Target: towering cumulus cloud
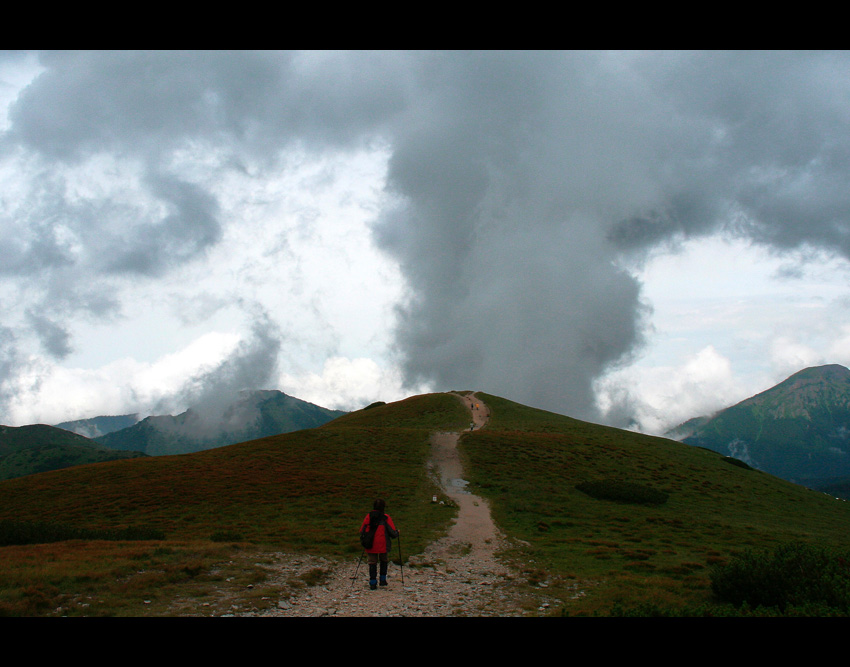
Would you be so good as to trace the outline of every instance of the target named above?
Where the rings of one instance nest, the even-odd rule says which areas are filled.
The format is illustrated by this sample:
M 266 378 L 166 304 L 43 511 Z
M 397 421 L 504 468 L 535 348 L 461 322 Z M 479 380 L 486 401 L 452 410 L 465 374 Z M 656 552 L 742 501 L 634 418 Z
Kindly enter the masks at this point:
M 401 195 L 399 207 L 386 213 L 375 230 L 379 244 L 399 259 L 410 288 L 409 298 L 399 309 L 398 343 L 404 352 L 404 366 L 411 379 L 432 379 L 445 388 L 471 386 L 501 393 L 538 406 L 586 417 L 593 416 L 592 381 L 608 366 L 626 356 L 640 336 L 639 285 L 615 265 L 616 250 L 609 240 L 613 222 L 648 205 L 653 190 L 628 126 L 635 122 L 625 110 L 609 105 L 617 84 L 606 77 L 600 55 L 489 54 L 434 55 L 420 68 L 424 107 L 408 118 L 394 144 L 388 186 Z M 644 131 L 657 134 L 659 124 Z
M 227 175 L 251 173 L 252 182 L 277 176 L 293 150 L 312 156 L 372 149 L 387 157 L 385 193 L 370 225 L 376 246 L 398 264 L 405 285 L 394 332 L 396 357 L 410 386 L 481 389 L 582 418 L 599 418 L 592 383 L 638 350 L 652 309 L 641 300 L 641 286 L 631 271 L 652 251 L 707 233 L 738 235 L 780 250 L 816 248 L 850 257 L 850 57 L 847 53 L 673 52 L 179 53 L 52 53 L 41 56 L 41 72 L 11 106 L 2 146 L 4 159 L 25 165 L 29 180 L 18 181 L 20 199 L 0 210 L 4 232 L 2 277 L 27 277 L 32 298 L 27 317 L 0 329 L 2 372 L 11 374 L 21 358 L 14 344 L 24 330 L 37 331 L 44 347 L 59 359 L 74 348 L 73 331 L 63 320 L 81 312 L 92 318 L 114 317 L 121 307 L 120 280 L 158 280 L 203 259 L 246 223 L 222 212 L 227 193 L 218 188 Z M 215 179 L 202 178 L 199 165 L 216 164 Z M 79 174 L 103 174 L 96 185 Z M 287 350 L 266 340 L 274 355 Z
M 388 212 L 376 231 L 380 244 L 400 259 L 412 292 L 402 308 L 398 337 L 410 377 L 434 378 L 444 386 L 473 386 L 500 391 L 538 406 L 595 418 L 592 382 L 607 368 L 624 361 L 640 342 L 643 314 L 638 283 L 617 267 L 639 260 L 647 250 L 696 235 L 723 230 L 782 248 L 817 245 L 848 255 L 850 192 L 842 186 L 848 175 L 848 54 L 678 53 L 655 54 L 491 53 L 430 55 L 420 69 L 419 105 L 395 140 L 389 184 L 404 197 L 398 210 Z

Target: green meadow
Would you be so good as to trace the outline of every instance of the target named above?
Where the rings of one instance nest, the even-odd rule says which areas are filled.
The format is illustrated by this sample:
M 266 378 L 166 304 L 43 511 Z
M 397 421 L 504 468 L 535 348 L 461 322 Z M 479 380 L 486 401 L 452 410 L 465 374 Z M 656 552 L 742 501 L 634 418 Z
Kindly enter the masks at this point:
M 478 494 L 488 498 L 496 521 L 508 534 L 530 544 L 516 555 L 519 563 L 531 559 L 557 583 L 587 582 L 589 595 L 565 605 L 564 613 L 604 613 L 615 607 L 630 608 L 693 609 L 710 602 L 710 575 L 713 568 L 751 550 L 769 551 L 788 542 L 803 542 L 839 549 L 850 547 L 850 508 L 847 503 L 766 474 L 711 451 L 668 440 L 586 423 L 548 412 L 528 408 L 497 397 L 478 394 L 491 409 L 492 417 L 487 429 L 463 435 L 461 442 L 470 481 Z M 646 492 L 623 498 L 603 491 L 635 488 Z M 579 489 L 604 490 L 593 495 Z
M 200 598 L 225 585 L 253 591 L 256 604 L 264 604 L 262 560 L 279 551 L 355 561 L 361 553 L 356 532 L 373 499 L 380 496 L 402 532 L 403 558 L 418 553 L 447 530 L 455 511 L 451 503 L 432 503 L 433 495 L 445 499 L 428 474 L 429 438 L 434 430 L 463 430 L 470 417 L 456 396 L 446 393 L 424 395 L 351 413 L 324 426 L 195 453 L 98 463 L 0 482 L 0 616 L 87 615 L 121 616 L 173 614 L 174 600 L 189 596 Z M 523 574 L 519 585 L 543 587 L 564 603 L 551 613 L 566 615 L 608 615 L 637 610 L 736 612 L 712 594 L 711 572 L 744 554 L 798 541 L 838 549 L 848 548 L 850 513 L 846 503 L 751 469 L 708 450 L 583 422 L 479 393 L 492 412 L 487 428 L 463 435 L 459 444 L 472 490 L 490 501 L 495 520 L 515 546 L 505 554 Z

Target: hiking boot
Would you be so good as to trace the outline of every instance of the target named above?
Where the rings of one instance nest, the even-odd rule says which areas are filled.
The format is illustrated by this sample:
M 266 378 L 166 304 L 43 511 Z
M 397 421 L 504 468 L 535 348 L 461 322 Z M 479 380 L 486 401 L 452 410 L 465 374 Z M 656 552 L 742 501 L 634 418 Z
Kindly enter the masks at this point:
M 381 577 L 380 582 L 380 586 L 388 586 L 386 577 Z
M 377 588 L 377 582 L 374 580 L 370 580 L 369 583 L 370 590 L 376 590 Z

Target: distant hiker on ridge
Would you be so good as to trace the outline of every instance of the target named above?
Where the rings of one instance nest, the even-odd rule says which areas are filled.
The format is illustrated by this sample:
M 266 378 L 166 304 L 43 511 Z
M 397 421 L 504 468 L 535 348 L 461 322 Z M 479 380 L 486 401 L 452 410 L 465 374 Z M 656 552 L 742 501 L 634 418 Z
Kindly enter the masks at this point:
M 390 549 L 391 538 L 397 538 L 399 534 L 390 516 L 385 513 L 385 502 L 381 499 L 376 499 L 373 505 L 373 510 L 367 514 L 362 523 L 360 529 L 361 543 L 366 550 L 369 575 L 370 590 L 376 590 L 378 582 L 378 566 L 380 563 L 380 586 L 387 586 L 388 553 Z

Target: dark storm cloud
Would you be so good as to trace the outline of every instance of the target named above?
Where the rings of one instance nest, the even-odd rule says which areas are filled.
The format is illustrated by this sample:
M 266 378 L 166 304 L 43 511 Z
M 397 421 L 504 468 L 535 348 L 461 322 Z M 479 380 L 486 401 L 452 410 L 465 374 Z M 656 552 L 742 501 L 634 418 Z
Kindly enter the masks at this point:
M 13 399 L 17 389 L 15 380 L 25 365 L 16 346 L 15 333 L 11 329 L 0 324 L 0 408 L 4 408 L 9 401 Z
M 189 138 L 221 145 L 238 142 L 240 149 L 274 155 L 288 143 L 335 145 L 362 140 L 362 131 L 405 105 L 405 89 L 400 81 L 408 57 L 404 54 L 357 52 L 353 53 L 218 52 L 99 52 L 46 52 L 40 58 L 46 69 L 20 96 L 10 112 L 13 138 L 47 156 L 72 161 L 102 150 L 119 150 L 142 154 L 162 155 Z
M 8 156 L 21 146 L 39 158 L 28 165 L 33 171 L 14 220 L 3 221 L 10 243 L 1 249 L 5 274 L 35 273 L 75 264 L 78 274 L 161 276 L 175 266 L 201 257 L 221 239 L 223 223 L 215 196 L 170 167 L 169 162 L 180 149 L 219 151 L 231 167 L 252 158 L 267 166 L 287 147 L 333 148 L 355 145 L 404 101 L 403 86 L 383 82 L 399 65 L 379 54 L 297 54 L 282 52 L 121 52 L 45 52 L 39 57 L 45 70 L 21 93 L 9 111 L 10 127 L 0 143 Z M 77 195 L 65 168 L 77 167 L 106 154 L 139 165 L 141 173 L 129 188 L 153 203 L 127 202 L 104 193 L 99 197 Z M 157 215 L 161 206 L 169 210 L 163 218 Z
M 669 144 L 670 151 L 660 152 L 655 161 L 666 166 L 666 178 L 659 183 L 669 205 L 664 211 L 667 219 L 686 233 L 701 233 L 724 218 L 753 239 L 786 249 L 808 244 L 834 249 L 847 257 L 850 253 L 847 224 L 849 196 L 845 185 L 850 163 L 850 137 L 847 132 L 850 121 L 850 54 L 843 52 L 715 52 L 675 54 L 646 54 L 633 59 L 636 69 L 653 87 L 656 97 L 664 102 L 672 119 L 681 119 L 691 131 Z
M 427 111 L 408 116 L 393 145 L 389 182 L 405 204 L 386 214 L 375 229 L 380 245 L 400 260 L 411 289 L 410 300 L 401 306 L 398 336 L 409 377 L 435 380 L 441 387 L 479 387 L 581 417 L 594 417 L 592 382 L 605 370 L 627 361 L 639 345 L 646 314 L 635 280 L 617 268 L 624 257 L 639 261 L 644 251 L 663 244 L 718 231 L 746 236 L 782 249 L 815 244 L 850 256 L 848 217 L 850 193 L 846 188 L 850 133 L 848 55 L 828 53 L 649 53 L 433 54 L 421 80 Z
M 419 115 L 394 144 L 389 186 L 402 195 L 402 207 L 387 214 L 375 228 L 381 246 L 400 260 L 413 294 L 401 307 L 398 335 L 410 379 L 435 380 L 440 386 L 481 388 L 544 407 L 586 417 L 594 415 L 592 382 L 607 366 L 625 357 L 638 340 L 642 311 L 636 282 L 613 265 L 615 254 L 605 238 L 611 224 L 609 216 L 623 216 L 654 194 L 634 145 L 627 144 L 632 122 L 627 109 L 611 109 L 615 82 L 601 79 L 600 55 L 544 54 L 444 54 L 430 71 L 443 70 L 430 91 L 429 113 Z M 658 122 L 645 124 L 646 133 L 659 129 Z
M 151 195 L 167 205 L 170 211 L 164 218 L 142 225 L 136 225 L 123 235 L 115 235 L 108 246 L 102 249 L 102 264 L 107 273 L 161 275 L 174 265 L 179 265 L 201 255 L 220 240 L 222 232 L 218 216 L 218 207 L 214 197 L 196 185 L 156 173 L 148 178 Z
M 215 197 L 194 181 L 166 166 L 174 152 L 187 146 L 208 147 L 226 154 L 231 164 L 271 165 L 279 153 L 293 146 L 315 151 L 367 146 L 376 140 L 390 150 L 388 189 L 394 202 L 375 219 L 375 242 L 401 265 L 409 293 L 399 308 L 398 354 L 409 381 L 430 380 L 440 388 L 479 388 L 580 417 L 594 417 L 592 382 L 605 370 L 625 361 L 639 346 L 647 309 L 640 301 L 640 285 L 619 266 L 660 245 L 721 230 L 785 249 L 814 246 L 850 255 L 850 191 L 846 187 L 850 161 L 850 57 L 847 53 L 369 52 L 341 53 L 214 52 L 76 52 L 43 54 L 44 72 L 23 92 L 12 109 L 4 144 L 7 154 L 22 147 L 43 159 L 74 165 L 107 151 L 143 164 L 138 187 L 169 211 L 164 217 L 107 200 L 71 201 L 58 174 L 42 165 L 43 183 L 31 212 L 25 231 L 3 248 L 4 273 L 61 274 L 69 288 L 77 277 L 129 275 L 161 277 L 178 264 L 199 259 L 222 238 L 224 225 Z
M 31 309 L 27 313 L 27 318 L 32 328 L 36 333 L 44 349 L 53 357 L 58 359 L 62 359 L 68 356 L 72 351 L 70 343 L 70 335 L 66 329 L 41 313 L 36 312 Z

